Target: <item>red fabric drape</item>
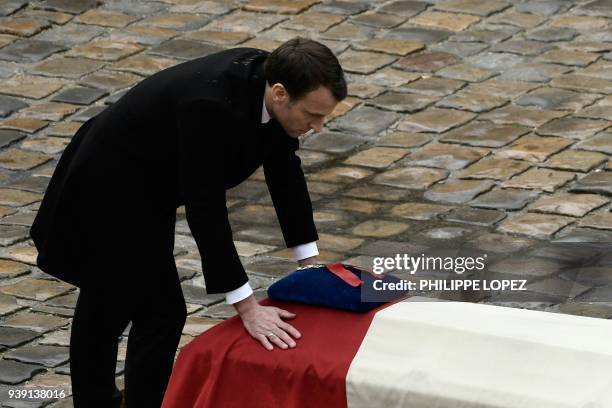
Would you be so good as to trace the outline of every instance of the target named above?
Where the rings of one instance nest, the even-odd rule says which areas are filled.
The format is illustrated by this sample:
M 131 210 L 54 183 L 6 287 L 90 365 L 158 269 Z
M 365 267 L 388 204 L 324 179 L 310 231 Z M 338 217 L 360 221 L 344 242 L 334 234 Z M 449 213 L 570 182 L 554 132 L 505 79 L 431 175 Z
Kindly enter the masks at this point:
M 345 379 L 350 365 L 363 339 L 376 312 L 389 305 L 384 305 L 363 314 L 301 304 L 273 301 L 265 298 L 260 304 L 280 307 L 296 314 L 296 318 L 287 321 L 301 332 L 302 338 L 297 340 L 297 348 L 284 350 L 275 346 L 274 351 L 268 351 L 246 332 L 239 317 L 235 316 L 206 331 L 182 348 L 175 364 L 162 407 L 167 408 L 228 408 L 261 407 L 272 408 L 347 407 Z

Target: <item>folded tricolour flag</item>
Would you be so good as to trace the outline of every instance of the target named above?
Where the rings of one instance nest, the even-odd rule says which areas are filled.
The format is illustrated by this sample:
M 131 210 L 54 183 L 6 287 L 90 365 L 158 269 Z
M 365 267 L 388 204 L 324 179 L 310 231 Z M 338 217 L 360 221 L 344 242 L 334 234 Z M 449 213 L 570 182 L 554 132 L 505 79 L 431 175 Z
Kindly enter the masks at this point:
M 162 406 L 167 408 L 258 407 L 300 408 L 313 407 L 428 407 L 528 407 L 541 408 L 564 407 L 612 407 L 612 321 L 478 304 L 451 302 L 426 302 L 413 298 L 409 301 L 387 304 L 362 314 L 307 305 L 264 300 L 261 304 L 277 306 L 296 313 L 297 317 L 289 322 L 303 334 L 295 349 L 267 351 L 246 332 L 239 317 L 228 319 L 205 332 L 181 349 Z

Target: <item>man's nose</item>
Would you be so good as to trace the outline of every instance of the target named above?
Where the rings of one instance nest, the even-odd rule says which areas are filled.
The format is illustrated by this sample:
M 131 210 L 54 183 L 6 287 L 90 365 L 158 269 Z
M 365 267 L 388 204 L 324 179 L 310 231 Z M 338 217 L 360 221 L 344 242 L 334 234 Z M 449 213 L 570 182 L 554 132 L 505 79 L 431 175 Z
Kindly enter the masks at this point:
M 317 120 L 310 123 L 310 128 L 315 130 L 316 133 L 321 132 L 324 122 L 323 118 L 319 120 Z

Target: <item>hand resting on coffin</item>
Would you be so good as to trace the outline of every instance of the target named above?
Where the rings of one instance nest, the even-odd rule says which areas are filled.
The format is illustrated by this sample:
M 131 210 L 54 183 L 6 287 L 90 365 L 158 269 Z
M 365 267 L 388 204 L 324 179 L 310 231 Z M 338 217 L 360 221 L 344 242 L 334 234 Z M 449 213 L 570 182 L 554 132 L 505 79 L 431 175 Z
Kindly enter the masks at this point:
M 245 328 L 251 336 L 260 341 L 263 346 L 269 351 L 273 350 L 273 343 L 282 349 L 292 348 L 296 346 L 296 342 L 292 338 L 301 338 L 301 333 L 292 326 L 280 319 L 291 319 L 297 316 L 293 313 L 276 307 L 262 306 L 256 301 L 254 295 L 250 296 L 234 305 L 243 322 Z M 318 263 L 317 255 L 305 259 L 299 260 L 298 263 L 301 266 Z
M 296 342 L 293 340 L 292 336 L 297 339 L 301 337 L 301 333 L 291 325 L 283 321 L 282 318 L 287 319 L 293 318 L 297 315 L 288 311 L 272 306 L 262 306 L 256 301 L 253 294 L 243 300 L 234 304 L 235 307 L 243 322 L 245 328 L 250 335 L 259 341 L 269 351 L 273 350 L 273 343 L 282 349 L 292 348 L 296 346 Z

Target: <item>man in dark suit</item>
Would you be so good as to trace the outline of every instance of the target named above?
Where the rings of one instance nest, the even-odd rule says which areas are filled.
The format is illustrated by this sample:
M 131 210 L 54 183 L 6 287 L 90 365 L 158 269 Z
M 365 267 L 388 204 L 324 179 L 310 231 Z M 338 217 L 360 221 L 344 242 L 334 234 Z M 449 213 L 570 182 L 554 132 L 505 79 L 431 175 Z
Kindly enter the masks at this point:
M 187 221 L 201 254 L 207 293 L 225 293 L 227 302 L 234 305 L 248 333 L 268 349 L 294 347 L 301 333 L 282 319 L 296 316 L 288 311 L 260 305 L 254 297 L 234 245 L 226 207 L 225 192 L 248 178 L 261 164 L 287 247 L 292 247 L 298 264 L 313 263 L 318 255 L 311 203 L 297 154 L 299 136 L 309 131 L 320 131 L 325 118 L 346 95 L 346 81 L 337 59 L 327 47 L 314 41 L 298 38 L 285 43 L 271 53 L 251 48 L 235 48 L 177 65 L 143 80 L 102 113 L 86 122 L 77 132 L 60 159 L 30 232 L 39 253 L 38 266 L 44 271 L 80 288 L 71 329 L 70 366 L 75 407 L 114 406 L 118 392 L 114 380 L 118 338 L 131 320 L 125 368 L 125 399 L 128 408 L 160 406 L 187 313 L 173 256 L 176 208 L 184 204 Z

